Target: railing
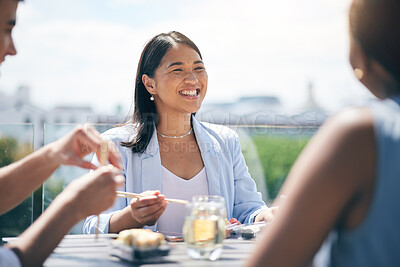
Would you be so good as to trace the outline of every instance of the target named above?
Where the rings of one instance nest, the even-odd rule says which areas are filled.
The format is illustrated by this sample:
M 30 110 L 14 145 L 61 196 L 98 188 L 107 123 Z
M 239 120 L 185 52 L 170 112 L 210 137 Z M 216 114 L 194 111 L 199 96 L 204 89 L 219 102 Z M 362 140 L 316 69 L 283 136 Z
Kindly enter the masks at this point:
M 261 125 L 251 126 L 229 126 L 238 132 L 243 153 L 250 172 L 257 185 L 258 190 L 268 204 L 275 198 L 293 163 L 310 138 L 317 130 L 318 126 L 279 126 Z M 16 236 L 26 229 L 50 204 L 59 193 L 73 180 L 87 173 L 88 170 L 70 166 L 61 166 L 45 182 L 41 188 L 16 208 L 0 217 L 0 236 Z M 13 149 L 4 149 L 0 146 L 0 157 L 2 165 L 6 165 L 33 151 L 34 129 L 33 124 L 0 124 L 0 140 L 6 140 Z M 76 124 L 44 124 L 44 145 L 48 144 L 60 138 L 73 129 Z M 94 126 L 100 133 L 114 127 L 113 125 L 98 124 Z M 77 234 L 82 233 L 82 221 L 72 229 L 71 233 Z M 90 160 L 93 155 L 89 155 L 85 160 Z
M 33 151 L 34 131 L 34 126 L 31 124 L 0 124 L 0 167 L 5 166 L 14 162 L 29 154 Z M 41 198 L 40 192 L 33 194 L 26 199 L 18 206 L 6 213 L 0 216 L 0 237 L 9 236 L 15 236 L 21 233 L 25 229 L 31 225 L 34 220 L 35 215 L 41 213 L 41 206 L 37 204 Z

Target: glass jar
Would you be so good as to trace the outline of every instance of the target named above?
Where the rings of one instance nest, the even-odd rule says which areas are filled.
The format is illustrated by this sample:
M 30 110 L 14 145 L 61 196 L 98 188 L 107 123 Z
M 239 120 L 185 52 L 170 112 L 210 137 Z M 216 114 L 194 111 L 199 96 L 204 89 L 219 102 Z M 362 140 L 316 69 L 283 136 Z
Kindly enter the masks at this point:
M 201 195 L 199 196 L 193 196 L 191 203 L 187 204 L 186 209 L 186 215 L 183 230 L 184 239 L 186 243 L 188 255 L 192 258 L 197 259 L 203 259 L 216 260 L 222 255 L 223 242 L 225 235 L 225 230 L 226 212 L 225 201 L 222 196 L 215 196 Z

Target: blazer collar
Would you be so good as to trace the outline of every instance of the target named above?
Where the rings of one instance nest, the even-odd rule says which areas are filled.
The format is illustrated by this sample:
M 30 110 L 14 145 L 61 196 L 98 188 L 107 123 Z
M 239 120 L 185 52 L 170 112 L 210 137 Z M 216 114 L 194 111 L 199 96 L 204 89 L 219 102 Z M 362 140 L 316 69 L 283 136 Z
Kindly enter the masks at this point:
M 205 152 L 212 153 L 213 155 L 217 155 L 221 150 L 220 144 L 219 143 L 216 139 L 215 137 L 210 134 L 205 126 L 201 123 L 193 116 L 192 115 L 192 119 L 193 129 L 196 135 L 197 142 L 199 146 L 201 153 L 207 153 Z
M 194 131 L 196 135 L 197 142 L 201 152 L 202 158 L 205 166 L 207 176 L 209 193 L 211 195 L 221 195 L 220 184 L 220 168 L 221 168 L 219 159 L 220 157 L 221 148 L 219 143 L 215 137 L 211 133 L 212 130 L 207 127 L 198 121 L 193 116 L 193 125 Z
M 221 194 L 220 189 L 220 183 L 219 179 L 220 175 L 219 156 L 221 149 L 220 145 L 216 138 L 211 134 L 209 129 L 192 116 L 193 122 L 193 129 L 196 136 L 197 142 L 200 149 L 206 170 L 208 182 L 209 194 L 212 195 L 217 195 Z M 158 140 L 156 131 L 154 131 L 153 135 L 142 157 L 142 176 L 143 190 L 161 190 L 161 160 L 159 150 Z
M 145 154 L 147 154 L 151 156 L 155 156 L 159 154 L 159 146 L 158 142 L 157 133 L 155 126 L 154 125 L 154 129 L 153 134 L 147 147 L 145 151 Z

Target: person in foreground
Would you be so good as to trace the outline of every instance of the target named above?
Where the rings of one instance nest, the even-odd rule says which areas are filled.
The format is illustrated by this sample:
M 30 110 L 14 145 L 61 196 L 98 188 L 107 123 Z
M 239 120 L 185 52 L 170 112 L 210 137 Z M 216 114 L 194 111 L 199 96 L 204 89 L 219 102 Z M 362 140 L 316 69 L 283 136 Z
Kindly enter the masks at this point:
M 173 203 L 166 204 L 165 197 L 184 199 L 190 201 L 193 195 L 222 195 L 225 199 L 228 219 L 234 217 L 243 223 L 266 220 L 273 213 L 263 202 L 249 173 L 242 154 L 238 137 L 235 132 L 224 126 L 200 122 L 193 116 L 200 108 L 207 91 L 208 78 L 204 62 L 197 46 L 185 35 L 175 31 L 157 35 L 148 42 L 143 51 L 138 66 L 135 90 L 135 108 L 132 120 L 126 125 L 109 130 L 102 135 L 112 140 L 121 151 L 125 178 L 125 186 L 122 190 L 137 193 L 145 191 L 146 197 L 129 201 L 120 197 L 111 209 L 100 215 L 99 231 L 106 233 L 117 233 L 123 229 L 147 227 L 155 231 L 181 233 L 185 214 L 185 206 Z M 97 218 L 92 216 L 85 221 L 84 233 L 93 233 L 95 230 Z
M 399 194 L 400 190 L 400 18 L 400 0 L 353 0 L 349 13 L 350 37 L 350 62 L 358 79 L 380 100 L 367 107 L 350 109 L 339 114 L 328 120 L 304 151 L 294 165 L 282 189 L 287 198 L 276 219 L 265 233 L 255 253 L 251 256 L 247 266 L 304 266 L 311 262 L 324 240 L 332 230 L 333 239 L 326 262 L 328 266 L 400 266 L 400 232 L 399 228 L 400 222 Z
M 72 226 L 82 219 L 92 214 L 97 214 L 111 206 L 116 196 L 115 189 L 123 184 L 123 178 L 120 172 L 121 166 L 120 157 L 114 145 L 110 142 L 109 156 L 108 160 L 111 164 L 102 168 L 98 168 L 89 162 L 84 161 L 83 157 L 92 152 L 100 153 L 100 145 L 102 140 L 98 132 L 90 127 L 79 126 L 63 138 L 40 149 L 21 160 L 0 169 L 0 215 L 17 205 L 42 184 L 51 173 L 61 165 L 74 165 L 90 169 L 96 169 L 95 171 L 71 182 L 65 190 L 61 193 L 38 219 L 23 233 L 19 236 L 18 240 L 0 248 L 0 266 L 40 266 Z M 0 0 L 0 65 L 7 55 L 15 55 L 16 53 L 11 34 L 16 21 L 17 0 Z M 82 205 L 83 201 L 87 205 Z

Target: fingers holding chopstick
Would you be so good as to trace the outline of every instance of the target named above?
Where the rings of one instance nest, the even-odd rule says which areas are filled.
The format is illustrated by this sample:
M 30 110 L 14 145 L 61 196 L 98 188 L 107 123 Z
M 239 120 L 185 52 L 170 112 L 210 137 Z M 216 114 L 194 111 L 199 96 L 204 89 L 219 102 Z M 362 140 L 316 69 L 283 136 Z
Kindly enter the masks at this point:
M 147 196 L 143 193 L 141 194 L 125 192 L 121 191 L 116 191 L 117 195 L 117 197 L 132 198 L 141 198 Z M 168 202 L 171 202 L 185 205 L 189 203 L 189 201 L 185 200 L 178 199 L 166 198 L 164 199 Z M 155 191 L 158 192 L 159 194 L 159 191 Z
M 101 165 L 103 166 L 107 164 L 107 162 L 120 169 L 123 169 L 121 161 L 121 157 L 119 152 L 114 143 L 110 141 L 105 139 L 101 139 L 100 145 L 97 147 L 96 151 L 96 155 Z
M 120 169 L 122 169 L 122 162 L 120 154 L 117 148 L 113 142 L 102 137 L 96 129 L 86 123 L 83 127 L 84 127 L 87 139 L 86 140 L 86 145 L 89 152 L 95 152 L 97 157 L 103 167 L 107 162 Z
M 131 214 L 134 219 L 141 224 L 146 225 L 154 225 L 161 215 L 165 210 L 168 204 L 164 196 L 158 191 L 145 191 L 140 197 L 136 197 L 131 200 L 130 204 L 131 210 Z

